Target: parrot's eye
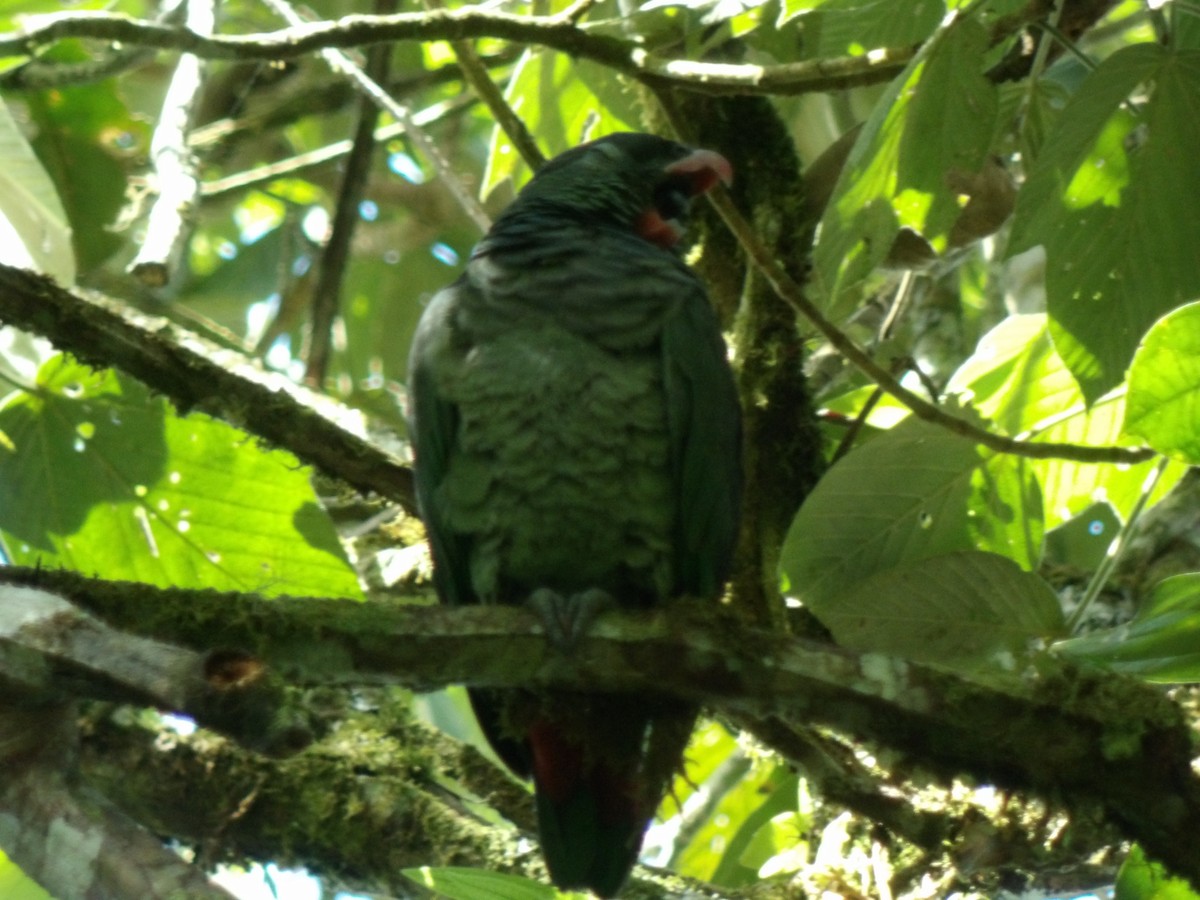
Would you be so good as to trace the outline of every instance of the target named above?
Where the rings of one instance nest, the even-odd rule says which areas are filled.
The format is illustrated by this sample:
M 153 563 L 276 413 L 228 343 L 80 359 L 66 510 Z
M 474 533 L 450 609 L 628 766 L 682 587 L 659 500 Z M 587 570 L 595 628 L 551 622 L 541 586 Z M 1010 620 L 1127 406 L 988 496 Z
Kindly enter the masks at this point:
M 657 186 L 653 195 L 653 206 L 663 220 L 669 221 L 682 219 L 689 211 L 692 193 L 690 182 L 684 178 L 671 178 Z

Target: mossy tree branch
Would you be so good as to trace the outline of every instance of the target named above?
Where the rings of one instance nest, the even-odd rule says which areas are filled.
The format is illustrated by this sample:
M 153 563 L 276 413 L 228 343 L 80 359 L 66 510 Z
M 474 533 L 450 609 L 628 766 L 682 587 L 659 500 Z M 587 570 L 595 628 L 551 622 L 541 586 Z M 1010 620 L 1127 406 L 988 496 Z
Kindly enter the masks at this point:
M 258 34 L 206 36 L 184 29 L 109 13 L 77 13 L 40 17 L 40 24 L 20 32 L 0 33 L 0 55 L 33 55 L 38 49 L 64 39 L 87 38 L 145 47 L 188 52 L 205 59 L 288 59 L 331 48 L 348 48 L 399 40 L 467 40 L 490 37 L 549 48 L 580 58 L 589 59 L 654 86 L 672 86 L 718 94 L 793 94 L 840 89 L 890 80 L 913 56 L 912 49 L 886 50 L 866 56 L 834 58 L 768 66 L 692 62 L 688 60 L 657 61 L 633 42 L 586 30 L 566 16 L 526 16 L 466 8 L 380 16 L 351 14 L 332 22 L 318 22 Z
M 603 615 L 570 658 L 551 649 L 534 615 L 519 608 L 384 606 L 315 599 L 289 601 L 207 591 L 157 590 L 144 585 L 101 582 L 72 574 L 13 568 L 0 571 L 0 581 L 44 587 L 108 619 L 115 626 L 151 630 L 151 636 L 191 645 L 246 647 L 296 684 L 356 683 L 399 684 L 423 691 L 450 684 L 498 687 L 536 686 L 595 691 L 668 693 L 742 715 L 824 725 L 859 739 L 880 742 L 946 778 L 965 773 L 1005 788 L 1099 806 L 1114 825 L 1179 874 L 1200 885 L 1200 847 L 1177 837 L 1200 830 L 1200 779 L 1191 769 L 1191 736 L 1181 710 L 1156 690 L 1129 679 L 1078 670 L 1056 657 L 1040 657 L 1037 669 L 1007 676 L 997 671 L 989 683 L 879 655 L 856 655 L 831 646 L 740 626 L 713 610 L 682 605 L 648 615 L 627 613 Z
M 411 471 L 391 455 L 356 434 L 351 425 L 358 416 L 330 399 L 300 387 L 281 375 L 267 372 L 243 355 L 220 348 L 161 319 L 144 316 L 102 296 L 66 290 L 47 277 L 25 270 L 0 264 L 0 321 L 43 336 L 89 365 L 119 368 L 170 399 L 182 414 L 195 410 L 217 417 L 295 454 L 298 458 L 364 492 L 375 492 L 414 511 Z

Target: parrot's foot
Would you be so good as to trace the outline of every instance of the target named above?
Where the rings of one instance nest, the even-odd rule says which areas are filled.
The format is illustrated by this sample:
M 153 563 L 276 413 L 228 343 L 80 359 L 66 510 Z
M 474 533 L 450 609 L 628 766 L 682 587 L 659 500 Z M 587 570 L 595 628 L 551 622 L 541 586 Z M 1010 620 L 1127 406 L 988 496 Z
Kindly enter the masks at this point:
M 542 620 L 548 640 L 557 649 L 564 653 L 571 652 L 588 631 L 595 619 L 601 612 L 616 607 L 616 602 L 610 594 L 595 587 L 575 594 L 566 596 L 547 588 L 539 588 L 530 594 L 526 603 Z

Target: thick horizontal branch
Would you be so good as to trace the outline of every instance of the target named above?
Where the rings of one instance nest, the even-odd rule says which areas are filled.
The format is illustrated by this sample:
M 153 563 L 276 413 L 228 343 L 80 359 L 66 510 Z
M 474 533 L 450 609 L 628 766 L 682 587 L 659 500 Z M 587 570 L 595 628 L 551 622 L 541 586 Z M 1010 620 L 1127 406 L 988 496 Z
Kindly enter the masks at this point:
M 118 368 L 170 399 L 182 414 L 196 410 L 224 420 L 296 455 L 299 459 L 366 492 L 374 491 L 411 511 L 415 509 L 411 471 L 387 453 L 337 423 L 355 415 L 328 398 L 302 388 L 281 375 L 264 371 L 240 354 L 217 347 L 164 321 L 140 315 L 104 297 L 65 290 L 48 278 L 26 270 L 0 264 L 0 321 L 40 335 L 89 365 Z
M 83 696 L 153 706 L 185 713 L 209 728 L 230 735 L 247 747 L 279 753 L 296 751 L 309 739 L 304 728 L 276 715 L 283 706 L 282 685 L 258 661 L 244 653 L 225 651 L 206 653 L 115 629 L 54 593 L 32 587 L 0 584 L 0 685 L 6 698 L 29 708 L 64 702 Z M 9 728 L 0 742 L 0 760 L 26 751 Z M 44 741 L 45 735 L 39 730 L 35 739 Z
M 657 61 L 633 42 L 585 30 L 566 16 L 535 17 L 465 8 L 383 16 L 349 15 L 332 22 L 320 22 L 258 34 L 204 36 L 191 31 L 115 14 L 86 12 L 37 17 L 39 24 L 20 32 L 0 33 L 0 55 L 31 54 L 37 49 L 67 38 L 93 38 L 138 46 L 185 51 L 207 59 L 284 59 L 330 48 L 352 48 L 385 41 L 466 40 L 491 37 L 544 47 L 603 64 L 649 84 L 723 94 L 794 94 L 842 89 L 889 80 L 901 71 L 914 54 L 911 49 L 880 51 L 867 55 L 766 66 L 700 63 L 684 60 Z
M 139 585 L 98 582 L 70 574 L 0 569 L 0 582 L 51 584 L 56 592 L 107 617 L 116 627 L 153 628 L 156 637 L 207 646 L 243 646 L 296 681 L 396 683 L 424 691 L 450 684 L 668 693 L 741 714 L 823 725 L 894 748 L 928 768 L 948 776 L 965 773 L 1004 787 L 1101 805 L 1111 821 L 1175 871 L 1200 885 L 1200 845 L 1178 841 L 1178 834 L 1200 833 L 1200 781 L 1191 770 L 1191 738 L 1179 709 L 1158 692 L 1142 684 L 1108 674 L 1079 671 L 1053 656 L 1038 660 L 1038 673 L 992 674 L 989 684 L 893 658 L 849 653 L 835 647 L 744 627 L 713 608 L 684 605 L 647 615 L 610 613 L 601 617 L 570 658 L 549 647 L 538 619 L 522 609 L 384 606 L 315 599 L 260 599 L 250 595 L 154 589 Z M 179 623 L 164 617 L 169 609 L 187 610 Z

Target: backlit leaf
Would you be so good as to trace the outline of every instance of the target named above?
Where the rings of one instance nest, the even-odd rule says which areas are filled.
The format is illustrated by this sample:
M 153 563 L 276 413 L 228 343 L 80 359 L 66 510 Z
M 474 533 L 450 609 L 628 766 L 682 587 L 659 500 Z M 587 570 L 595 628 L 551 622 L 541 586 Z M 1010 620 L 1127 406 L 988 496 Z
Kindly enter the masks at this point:
M 163 586 L 231 589 L 263 593 L 358 597 L 359 589 L 328 518 L 317 502 L 307 471 L 288 453 L 264 450 L 244 433 L 200 414 L 180 418 L 138 383 L 109 371 L 95 371 L 60 356 L 43 365 L 36 391 L 14 395 L 0 412 L 0 427 L 15 449 L 0 449 L 0 530 L 12 563 L 64 567 L 107 578 L 135 580 Z
M 1128 433 L 1140 437 L 1157 450 L 1195 464 L 1200 463 L 1200 361 L 1200 303 L 1192 303 L 1175 311 L 1162 319 L 1149 331 L 1137 352 L 1130 371 L 1128 400 L 1125 413 L 1124 430 Z
M 1052 338 L 1090 403 L 1121 382 L 1141 337 L 1157 319 L 1183 303 L 1200 297 L 1200 269 L 1193 264 L 1200 233 L 1200 169 L 1189 149 L 1200 145 L 1200 52 L 1174 52 L 1155 44 L 1137 44 L 1114 53 L 1089 76 L 1058 119 L 1017 200 L 1010 254 L 1043 244 L 1047 254 L 1046 286 Z M 1145 103 L 1131 108 L 1128 100 L 1140 86 L 1150 88 Z

